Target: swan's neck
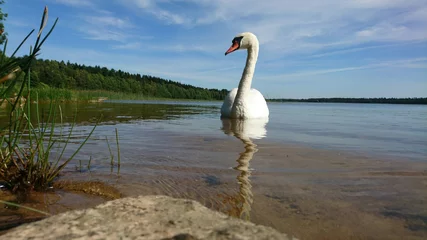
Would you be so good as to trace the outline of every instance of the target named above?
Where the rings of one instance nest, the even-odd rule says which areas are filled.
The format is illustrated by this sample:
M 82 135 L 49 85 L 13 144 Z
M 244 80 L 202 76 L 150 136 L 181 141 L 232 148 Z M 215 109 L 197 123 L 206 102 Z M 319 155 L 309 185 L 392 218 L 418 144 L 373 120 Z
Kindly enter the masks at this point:
M 249 48 L 248 49 L 248 53 L 246 63 L 241 79 L 239 83 L 238 89 L 235 100 L 233 105 L 233 109 L 235 109 L 236 105 L 241 104 L 246 95 L 250 92 L 250 90 L 254 73 L 257 60 L 258 56 L 259 48 L 258 44 L 255 44 Z

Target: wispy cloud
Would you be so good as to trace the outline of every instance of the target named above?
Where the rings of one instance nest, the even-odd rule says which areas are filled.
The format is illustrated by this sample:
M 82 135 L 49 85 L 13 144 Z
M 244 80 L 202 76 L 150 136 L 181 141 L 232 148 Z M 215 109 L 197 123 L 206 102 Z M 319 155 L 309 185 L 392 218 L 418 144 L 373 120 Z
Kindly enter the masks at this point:
M 172 12 L 174 11 L 167 10 L 161 7 L 156 1 L 148 0 L 126 0 L 124 1 L 117 1 L 125 5 L 130 8 L 135 8 L 141 9 L 151 14 L 157 18 L 158 19 L 165 22 L 167 24 L 188 24 L 191 20 L 185 16 L 185 15 L 177 13 Z M 168 3 L 173 1 L 159 1 L 160 3 L 162 2 L 167 4 Z
M 63 4 L 70 6 L 77 7 L 83 7 L 94 6 L 93 2 L 90 0 L 52 0 L 53 2 Z
M 251 31 L 257 34 L 265 50 L 273 54 L 279 51 L 283 53 L 314 52 L 319 50 L 332 48 L 336 46 L 353 46 L 369 42 L 399 42 L 419 40 L 427 40 L 426 19 L 426 1 L 418 0 L 405 1 L 401 0 L 367 0 L 351 1 L 331 0 L 320 1 L 314 0 L 299 1 L 285 0 L 272 0 L 263 2 L 256 0 L 235 0 L 231 1 L 219 0 L 179 0 L 188 6 L 188 10 L 176 7 L 177 1 L 169 0 L 159 1 L 137 0 L 127 0 L 126 4 L 130 7 L 138 7 L 155 15 L 159 20 L 169 24 L 177 24 L 195 28 L 215 24 L 227 25 L 223 37 L 229 32 L 236 33 L 243 31 Z
M 146 36 L 134 33 L 139 31 L 136 25 L 131 22 L 128 18 L 122 18 L 115 16 L 108 12 L 96 15 L 84 15 L 80 16 L 80 20 L 82 23 L 77 28 L 83 35 L 84 33 L 84 38 L 93 40 L 112 41 L 122 42 L 125 43 L 117 47 L 123 49 L 136 48 L 136 43 L 130 43 L 127 41 L 136 39 L 141 40 L 152 38 L 150 36 Z
M 115 17 L 110 15 L 106 15 L 102 16 L 84 16 L 85 21 L 94 25 L 99 26 L 105 27 L 124 28 L 133 28 L 134 26 L 128 19 Z
M 128 40 L 143 40 L 150 39 L 153 37 L 148 35 L 135 34 L 140 28 L 130 20 L 128 16 L 120 16 L 113 11 L 105 9 L 106 4 L 101 4 L 102 2 L 98 0 L 48 0 L 56 3 L 81 8 L 86 8 L 86 10 L 79 13 L 76 17 L 77 24 L 73 24 L 73 28 L 79 31 L 83 36 L 86 39 L 102 41 L 111 41 L 122 42 L 123 44 L 112 47 L 114 49 L 138 49 L 137 43 L 129 43 Z
M 176 14 L 170 12 L 165 10 L 157 9 L 153 9 L 153 10 L 149 11 L 159 19 L 165 21 L 166 23 L 173 24 L 184 24 L 189 22 L 189 21 L 186 17 Z
M 131 36 L 126 33 L 116 30 L 104 29 L 106 28 L 97 29 L 96 27 L 86 26 L 78 29 L 86 36 L 84 38 L 92 40 L 113 41 L 124 42 Z
M 351 53 L 364 51 L 382 48 L 387 48 L 391 47 L 402 46 L 410 44 L 415 44 L 424 43 L 424 41 L 410 41 L 402 43 L 383 44 L 370 46 L 358 47 L 353 47 L 346 49 L 329 51 L 325 53 L 314 54 L 307 57 L 312 58 L 317 58 L 330 56 L 348 54 L 346 53 Z
M 146 46 L 146 48 L 153 50 L 159 51 L 163 51 L 180 53 L 191 52 L 209 53 L 212 51 L 206 46 L 199 45 L 195 45 L 193 44 L 190 43 L 186 44 L 176 44 L 161 46 L 163 45 L 156 45 Z
M 130 42 L 128 43 L 123 44 L 119 45 L 116 45 L 112 47 L 112 49 L 127 50 L 138 50 L 142 48 L 142 44 L 139 42 Z
M 411 68 L 416 68 L 414 67 L 422 68 L 427 65 L 427 58 L 415 58 L 411 59 L 402 59 L 387 61 L 382 61 L 359 66 L 353 66 L 337 68 L 332 68 L 316 70 L 308 70 L 297 72 L 286 74 L 276 75 L 272 77 L 270 76 L 264 79 L 276 81 L 278 80 L 283 81 L 287 79 L 296 80 L 292 78 L 306 76 L 313 76 L 333 73 L 351 71 L 367 69 L 380 68 L 390 67 Z

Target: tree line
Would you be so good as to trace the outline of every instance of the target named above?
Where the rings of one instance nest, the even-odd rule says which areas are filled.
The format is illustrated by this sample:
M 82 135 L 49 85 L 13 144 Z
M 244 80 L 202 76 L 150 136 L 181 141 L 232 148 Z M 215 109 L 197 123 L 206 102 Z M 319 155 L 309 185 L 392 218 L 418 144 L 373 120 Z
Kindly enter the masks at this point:
M 87 66 L 75 63 L 61 61 L 36 59 L 31 70 L 31 84 L 36 87 L 43 83 L 51 87 L 81 90 L 103 90 L 139 94 L 143 96 L 163 98 L 182 99 L 215 100 L 223 100 L 229 90 L 224 89 L 220 90 L 203 88 L 177 82 L 147 75 L 133 74 L 120 70 L 110 69 L 98 66 Z
M 275 102 L 312 102 L 333 103 L 364 103 L 395 104 L 427 104 L 427 97 L 423 98 L 419 97 L 420 98 L 319 98 L 297 99 L 268 99 L 268 101 Z
M 36 87 L 43 83 L 51 87 L 81 90 L 103 90 L 139 94 L 142 96 L 163 98 L 178 99 L 211 100 L 223 100 L 229 91 L 225 89 L 220 90 L 203 88 L 177 82 L 147 75 L 133 74 L 120 70 L 110 69 L 105 67 L 95 66 L 87 66 L 76 63 L 52 60 L 37 59 L 34 63 L 31 72 L 32 86 Z M 401 104 L 427 104 L 427 98 L 339 98 L 323 98 L 289 99 L 284 98 L 276 99 L 267 99 L 267 101 L 274 102 L 311 102 L 334 103 L 378 103 Z

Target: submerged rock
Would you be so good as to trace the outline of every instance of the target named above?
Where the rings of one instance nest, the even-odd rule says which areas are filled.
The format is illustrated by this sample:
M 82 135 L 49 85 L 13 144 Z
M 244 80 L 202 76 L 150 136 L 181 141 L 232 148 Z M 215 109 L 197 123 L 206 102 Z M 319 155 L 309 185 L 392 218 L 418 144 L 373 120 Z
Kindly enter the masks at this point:
M 50 217 L 40 221 L 19 226 L 2 236 L 3 239 L 121 239 L 216 239 L 293 239 L 273 229 L 230 217 L 224 214 L 210 210 L 194 200 L 178 199 L 165 196 L 139 196 L 141 197 L 124 198 L 110 201 L 93 208 L 71 211 Z

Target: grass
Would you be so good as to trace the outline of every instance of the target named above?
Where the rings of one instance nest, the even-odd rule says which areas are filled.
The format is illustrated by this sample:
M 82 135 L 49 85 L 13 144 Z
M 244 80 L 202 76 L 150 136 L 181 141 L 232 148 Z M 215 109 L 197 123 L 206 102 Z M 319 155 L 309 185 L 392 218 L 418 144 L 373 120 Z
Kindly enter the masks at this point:
M 76 101 L 87 101 L 96 100 L 102 98 L 112 99 L 119 100 L 146 100 L 159 99 L 157 98 L 144 96 L 140 94 L 127 93 L 121 92 L 116 92 L 101 90 L 71 90 L 71 91 L 73 95 L 73 99 Z
M 6 206 L 10 206 L 18 208 L 22 208 L 35 212 L 40 213 L 47 216 L 50 216 L 50 214 L 43 211 L 41 211 L 37 209 L 21 205 L 22 204 L 18 204 L 11 202 L 0 200 L 0 203 L 2 203 L 6 205 Z
M 218 100 L 212 100 L 192 99 L 188 99 L 168 98 L 156 97 L 138 94 L 133 93 L 117 92 L 102 90 L 67 90 L 71 92 L 73 101 L 86 101 L 95 100 L 100 98 L 104 98 L 115 100 L 153 100 L 176 101 L 191 101 L 203 102 L 220 101 Z
M 159 97 L 155 97 L 144 95 L 132 93 L 118 92 L 102 90 L 78 90 L 72 89 L 54 88 L 47 85 L 41 82 L 37 87 L 33 87 L 30 92 L 31 99 L 35 99 L 37 95 L 37 97 L 40 102 L 48 102 L 54 100 L 68 101 L 77 102 L 96 102 L 103 99 L 116 100 L 153 100 L 176 101 L 218 101 L 216 100 L 209 100 L 187 99 L 163 98 Z M 7 97 L 7 98 L 11 98 L 15 97 L 15 93 L 19 91 L 19 87 L 15 87 Z
M 30 71 L 33 61 L 39 54 L 41 47 L 57 25 L 58 17 L 48 33 L 42 38 L 43 31 L 47 22 L 48 10 L 46 6 L 43 13 L 40 26 L 34 46 L 30 48 L 29 55 L 18 59 L 13 57 L 34 31 L 29 33 L 10 57 L 5 56 L 7 40 L 0 61 L 0 80 L 3 85 L 0 91 L 0 105 L 6 104 L 9 118 L 9 122 L 6 128 L 0 129 L 0 180 L 10 191 L 24 197 L 33 190 L 46 190 L 51 187 L 54 180 L 58 177 L 60 172 L 67 166 L 85 144 L 94 131 L 97 125 L 96 124 L 76 150 L 68 158 L 64 158 L 64 153 L 71 138 L 75 123 L 67 127 L 62 123 L 62 110 L 56 99 L 70 97 L 69 92 L 52 89 L 45 89 L 33 91 L 30 87 L 31 83 Z M 30 104 L 31 100 L 40 101 L 39 95 L 49 96 L 50 102 L 47 113 L 39 111 L 38 105 Z M 31 107 L 35 108 L 35 117 L 31 117 Z M 17 80 L 22 73 L 25 81 L 19 82 Z M 12 100 L 7 98 L 12 94 L 16 96 Z M 52 153 L 54 149 L 58 151 L 56 155 Z
M 51 88 L 47 86 L 41 86 L 43 87 L 32 88 L 30 92 L 30 95 L 31 99 L 36 99 L 36 96 L 37 97 L 39 101 L 43 101 L 62 100 L 66 100 L 71 101 L 73 98 L 73 92 L 68 89 L 63 89 Z
M 175 99 L 170 99 L 154 97 L 151 97 L 139 94 L 119 92 L 108 91 L 102 90 L 72 90 L 68 89 L 52 88 L 46 85 L 39 87 L 33 88 L 31 91 L 31 96 L 38 96 L 39 101 L 50 101 L 54 99 L 65 101 L 71 101 L 78 102 L 76 101 L 88 102 L 93 101 L 95 102 L 101 99 L 128 100 L 177 100 Z

